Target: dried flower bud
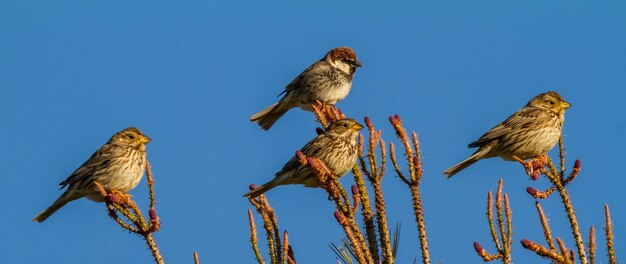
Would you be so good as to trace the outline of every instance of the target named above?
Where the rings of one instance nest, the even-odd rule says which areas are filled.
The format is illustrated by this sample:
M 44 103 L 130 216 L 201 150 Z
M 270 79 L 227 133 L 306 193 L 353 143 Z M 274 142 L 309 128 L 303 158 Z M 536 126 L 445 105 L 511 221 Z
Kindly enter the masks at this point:
M 394 116 L 395 118 L 398 122 L 402 122 L 402 121 L 399 115 L 397 114 Z
M 526 239 L 522 239 L 521 242 L 521 243 L 524 248 L 528 248 L 534 243 L 531 241 Z
M 475 242 L 473 243 L 474 249 L 475 249 L 477 253 L 481 253 L 483 250 L 482 246 L 477 242 Z
M 250 190 L 253 190 L 257 188 L 257 185 L 253 184 L 250 184 L 249 187 Z
M 579 159 L 578 159 L 575 161 L 574 170 L 579 170 L 580 168 L 581 163 Z
M 392 124 L 396 122 L 395 118 L 393 116 L 389 116 L 389 120 Z
M 537 194 L 538 190 L 535 189 L 531 187 L 527 187 L 526 191 L 531 195 L 534 196 Z
M 352 185 L 351 187 L 351 191 L 353 195 L 359 195 L 359 191 L 356 185 Z
M 325 132 L 324 129 L 323 129 L 319 127 L 317 127 L 316 130 L 317 135 L 320 135 L 324 133 Z
M 159 218 L 158 217 L 155 209 L 150 209 L 149 211 L 149 215 L 151 220 L 155 220 Z

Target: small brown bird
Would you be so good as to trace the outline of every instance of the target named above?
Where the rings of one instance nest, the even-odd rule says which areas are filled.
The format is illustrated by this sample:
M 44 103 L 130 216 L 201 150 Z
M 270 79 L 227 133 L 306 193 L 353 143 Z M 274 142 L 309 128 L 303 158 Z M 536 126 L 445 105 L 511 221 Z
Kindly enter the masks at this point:
M 355 163 L 358 153 L 356 139 L 358 132 L 364 127 L 352 119 L 342 119 L 331 124 L 326 131 L 307 143 L 300 151 L 308 157 L 314 157 L 320 159 L 337 177 L 341 177 L 351 170 Z M 299 162 L 296 156 L 293 156 L 276 175 L 274 179 L 243 195 L 252 198 L 256 197 L 277 186 L 291 184 L 302 184 L 306 187 L 319 187 L 319 182 L 311 169 Z
M 357 59 L 355 52 L 350 47 L 339 47 L 331 50 L 320 60 L 310 66 L 289 84 L 281 94 L 285 94 L 279 102 L 251 116 L 250 120 L 267 130 L 283 115 L 292 108 L 299 107 L 304 110 L 308 111 L 312 110 L 311 105 L 315 100 L 319 100 L 325 103 L 334 104 L 346 97 L 350 91 L 352 83 L 353 76 L 356 70 L 361 64 Z
M 534 158 L 546 153 L 553 148 L 560 138 L 564 121 L 565 110 L 571 106 L 557 93 L 552 91 L 544 93 L 538 95 L 529 101 L 526 106 L 521 109 L 504 121 L 487 132 L 476 141 L 467 146 L 471 148 L 479 147 L 480 148 L 467 159 L 443 172 L 449 178 L 471 165 L 479 160 L 499 156 L 504 160 L 511 161 L 516 160 L 522 162 L 526 159 Z
M 135 188 L 140 181 L 145 171 L 146 163 L 146 152 L 145 145 L 152 140 L 146 136 L 137 128 L 131 127 L 123 130 L 113 135 L 107 143 L 102 146 L 85 162 L 64 181 L 60 183 L 61 189 L 69 185 L 68 189 L 50 206 L 34 218 L 33 221 L 42 222 L 68 202 L 84 197 L 97 202 L 103 202 L 104 199 L 95 187 L 94 181 L 100 183 L 106 190 L 116 190 L 125 193 Z

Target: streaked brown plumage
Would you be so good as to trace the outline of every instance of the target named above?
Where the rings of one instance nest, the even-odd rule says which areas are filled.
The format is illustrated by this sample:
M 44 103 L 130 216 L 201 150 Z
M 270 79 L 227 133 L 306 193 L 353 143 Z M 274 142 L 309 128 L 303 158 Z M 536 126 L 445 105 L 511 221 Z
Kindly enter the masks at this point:
M 332 123 L 324 133 L 319 135 L 304 146 L 300 151 L 308 157 L 314 157 L 320 159 L 337 177 L 341 177 L 351 170 L 356 160 L 358 153 L 356 139 L 359 130 L 364 127 L 352 119 L 343 119 Z M 275 178 L 261 186 L 243 195 L 253 198 L 279 185 L 296 184 L 302 184 L 308 187 L 319 187 L 319 182 L 311 169 L 298 161 L 297 157 L 293 156 L 284 166 L 279 172 L 277 172 Z
M 329 51 L 323 58 L 307 68 L 287 86 L 281 94 L 285 94 L 279 102 L 251 116 L 250 120 L 267 130 L 283 115 L 292 108 L 299 107 L 307 111 L 312 111 L 311 104 L 317 100 L 327 103 L 334 104 L 347 96 L 351 88 L 352 79 L 357 67 L 361 67 L 361 63 L 357 59 L 355 52 L 348 47 L 339 47 Z
M 64 181 L 60 183 L 61 189 L 69 185 L 66 191 L 49 207 L 34 218 L 33 221 L 42 222 L 68 202 L 84 197 L 97 202 L 102 202 L 105 200 L 96 189 L 94 183 L 95 180 L 108 190 L 116 190 L 125 193 L 135 188 L 140 181 L 144 173 L 146 165 L 146 152 L 145 145 L 151 141 L 149 138 L 136 128 L 132 127 L 123 130 L 113 135 L 107 143 L 102 146 L 85 162 Z
M 449 178 L 479 160 L 498 156 L 507 161 L 517 160 L 516 157 L 522 160 L 533 158 L 546 153 L 553 148 L 560 138 L 564 121 L 564 116 L 565 110 L 571 106 L 557 92 L 547 92 L 538 95 L 529 101 L 526 106 L 495 127 L 490 130 L 477 140 L 469 145 L 470 148 L 478 147 L 480 148 L 467 159 L 443 172 Z

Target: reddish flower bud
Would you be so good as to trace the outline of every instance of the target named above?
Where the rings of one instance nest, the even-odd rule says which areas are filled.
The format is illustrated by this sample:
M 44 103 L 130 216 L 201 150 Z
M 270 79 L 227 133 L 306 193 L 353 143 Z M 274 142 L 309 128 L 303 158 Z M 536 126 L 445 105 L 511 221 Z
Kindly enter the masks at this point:
M 367 126 L 370 127 L 373 125 L 369 117 L 367 116 L 365 116 L 364 120 Z
M 151 220 L 155 220 L 159 218 L 158 217 L 155 209 L 150 209 L 149 211 L 149 215 Z
M 296 157 L 300 160 L 305 160 L 307 157 L 299 150 L 298 149 L 295 153 Z
M 257 188 L 257 185 L 253 184 L 250 184 L 249 187 L 250 190 L 253 190 Z
M 534 196 L 537 194 L 538 190 L 535 189 L 531 187 L 527 187 L 526 191 L 531 195 Z
M 317 135 L 320 135 L 324 133 L 325 132 L 324 129 L 323 129 L 319 127 L 317 127 L 316 130 Z
M 524 248 L 528 248 L 530 247 L 532 243 L 531 241 L 526 239 L 523 239 L 520 241 L 522 245 Z
M 580 162 L 581 163 L 579 159 L 578 158 L 575 162 L 574 169 L 576 170 L 580 169 L 580 164 L 581 166 Z
M 536 171 L 534 171 L 531 176 L 531 179 L 534 181 L 536 181 L 540 176 L 541 175 L 540 172 Z
M 397 114 L 394 116 L 397 121 L 401 122 L 402 121 L 399 115 Z
M 344 220 L 344 216 L 338 211 L 335 211 L 334 214 L 335 218 L 340 222 L 342 222 Z
M 389 116 L 389 120 L 391 123 L 395 123 L 396 120 L 395 119 L 393 116 Z
M 312 158 L 306 158 L 307 162 L 310 166 L 316 166 L 317 164 L 316 160 Z
M 359 191 L 356 185 L 352 185 L 351 188 L 352 194 L 355 195 L 359 195 Z
M 474 249 L 475 249 L 477 253 L 481 253 L 483 250 L 482 246 L 477 242 L 475 242 L 473 243 Z
M 413 158 L 413 163 L 415 166 L 419 166 L 421 164 L 419 163 L 420 161 L 418 157 L 419 156 L 414 155 Z
M 105 197 L 106 202 L 109 203 L 118 203 L 120 202 L 120 198 L 116 195 L 110 194 Z

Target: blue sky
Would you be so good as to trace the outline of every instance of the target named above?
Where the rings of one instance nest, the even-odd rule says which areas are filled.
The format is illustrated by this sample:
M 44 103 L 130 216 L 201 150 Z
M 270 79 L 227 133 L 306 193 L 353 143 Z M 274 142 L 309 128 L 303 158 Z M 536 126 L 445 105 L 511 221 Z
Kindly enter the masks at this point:
M 6 1 L 0 2 L 0 129 L 4 146 L 0 156 L 0 207 L 4 211 L 0 220 L 0 263 L 148 263 L 152 260 L 143 240 L 122 230 L 106 216 L 104 206 L 83 199 L 70 203 L 41 225 L 29 221 L 62 193 L 56 187 L 116 131 L 135 125 L 154 140 L 147 148 L 156 181 L 157 209 L 163 224 L 156 238 L 167 263 L 192 263 L 192 251 L 197 250 L 204 263 L 253 263 L 253 254 L 248 243 L 247 200 L 241 197 L 250 183 L 262 183 L 272 178 L 292 154 L 315 135 L 313 114 L 291 110 L 267 133 L 248 121 L 248 116 L 278 100 L 276 96 L 298 74 L 334 46 L 352 46 L 363 65 L 356 73 L 351 94 L 337 105 L 352 118 L 371 117 L 387 141 L 396 140 L 386 117 L 399 113 L 408 128 L 417 131 L 421 140 L 425 175 L 421 186 L 432 261 L 447 263 L 481 263 L 471 245 L 476 240 L 493 253 L 484 216 L 486 192 L 494 189 L 502 177 L 512 205 L 514 232 L 513 257 L 517 264 L 536 262 L 541 259 L 519 246 L 522 238 L 543 241 L 533 199 L 525 193 L 525 187 L 546 188 L 546 179 L 531 183 L 517 164 L 493 159 L 481 161 L 448 181 L 441 172 L 472 153 L 465 146 L 524 105 L 533 95 L 550 90 L 557 91 L 574 106 L 567 111 L 564 132 L 569 168 L 576 157 L 582 160 L 582 172 L 569 189 L 584 233 L 592 225 L 602 231 L 604 202 L 611 205 L 619 260 L 626 244 L 624 174 L 619 165 L 626 159 L 626 111 L 623 100 L 626 96 L 626 4 L 619 1 L 586 2 L 578 1 L 471 2 L 466 1 L 383 3 L 317 1 L 308 3 L 260 2 L 66 1 L 60 2 Z M 333 207 L 322 190 L 291 186 L 274 189 L 267 195 L 279 216 L 280 227 L 288 230 L 298 263 L 334 263 L 334 256 L 327 245 L 344 237 L 332 215 Z M 383 182 L 389 223 L 403 223 L 398 263 L 408 263 L 420 256 L 408 190 L 390 170 Z M 556 196 L 542 202 L 555 234 L 562 237 L 570 248 L 574 247 L 560 200 Z M 131 192 L 146 208 L 147 192 L 144 182 Z M 599 256 L 605 258 L 602 236 L 598 236 Z M 351 175 L 341 181 L 351 185 Z

